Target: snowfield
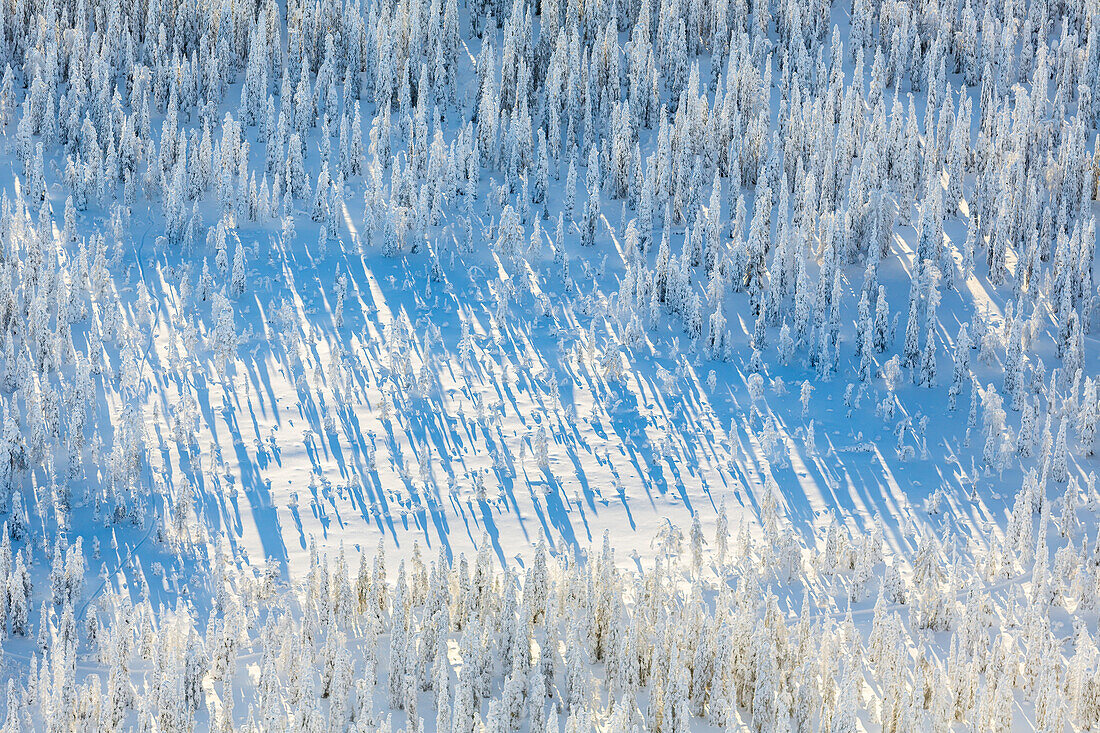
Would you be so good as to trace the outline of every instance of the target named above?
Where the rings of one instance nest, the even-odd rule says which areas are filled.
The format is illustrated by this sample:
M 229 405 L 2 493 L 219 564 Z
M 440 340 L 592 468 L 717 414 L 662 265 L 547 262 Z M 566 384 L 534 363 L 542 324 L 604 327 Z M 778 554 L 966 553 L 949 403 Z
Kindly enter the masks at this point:
M 0 164 L 0 314 L 0 682 L 3 731 L 159 730 L 607 733 L 1100 730 L 1100 497 L 1095 477 L 1100 378 L 1100 299 L 1095 262 L 1100 146 L 1100 5 L 1070 0 L 1015 3 L 878 0 L 513 0 L 16 1 L 0 4 Z

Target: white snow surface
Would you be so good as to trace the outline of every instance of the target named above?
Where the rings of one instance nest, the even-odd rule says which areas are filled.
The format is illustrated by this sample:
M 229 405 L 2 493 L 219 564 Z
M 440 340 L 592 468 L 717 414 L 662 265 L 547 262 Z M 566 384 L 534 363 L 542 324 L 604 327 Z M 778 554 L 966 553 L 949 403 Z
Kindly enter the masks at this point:
M 259 718 L 267 622 L 285 613 L 298 634 L 310 615 L 318 558 L 354 568 L 383 547 L 390 584 L 432 559 L 491 558 L 501 598 L 530 571 L 544 539 L 564 599 L 570 573 L 594 572 L 606 537 L 626 606 L 641 608 L 634 582 L 662 562 L 684 608 L 704 603 L 703 634 L 717 635 L 725 594 L 759 582 L 761 617 L 772 599 L 793 634 L 800 615 L 840 638 L 852 627 L 870 648 L 874 619 L 895 611 L 908 625 L 923 593 L 947 605 L 947 617 L 907 635 L 905 668 L 940 673 L 908 677 L 912 693 L 958 675 L 960 629 L 976 603 L 990 613 L 982 634 L 1015 638 L 1012 728 L 1079 729 L 1100 697 L 1095 637 L 1100 576 L 1094 443 L 1100 365 L 1095 253 L 1096 116 L 1090 92 L 1100 11 L 1085 3 L 1036 3 L 1046 9 L 974 7 L 982 32 L 977 54 L 997 60 L 966 89 L 964 8 L 940 8 L 954 25 L 940 42 L 932 3 L 855 2 L 874 17 L 859 66 L 854 62 L 849 4 L 771 2 L 767 33 L 754 30 L 761 3 L 720 2 L 747 18 L 741 50 L 716 37 L 708 18 L 674 95 L 658 73 L 654 99 L 716 114 L 713 63 L 736 73 L 766 132 L 738 114 L 733 149 L 765 145 L 740 187 L 705 124 L 682 123 L 675 146 L 696 146 L 702 170 L 678 193 L 696 208 L 666 220 L 659 203 L 647 251 L 633 247 L 641 207 L 614 192 L 615 130 L 625 123 L 578 100 L 576 140 L 594 142 L 603 157 L 593 242 L 584 244 L 589 151 L 576 151 L 576 206 L 565 222 L 569 150 L 550 162 L 547 202 L 531 203 L 539 150 L 532 141 L 521 184 L 508 147 L 469 183 L 454 153 L 482 123 L 478 101 L 483 41 L 492 36 L 494 85 L 531 70 L 500 50 L 528 11 L 536 49 L 547 2 L 500 4 L 508 22 L 479 39 L 470 26 L 479 11 L 460 1 L 452 88 L 454 104 L 439 98 L 431 50 L 418 42 L 409 7 L 439 19 L 448 2 L 319 3 L 325 22 L 347 34 L 354 13 L 371 58 L 353 75 L 361 93 L 362 173 L 349 170 L 316 218 L 314 194 L 255 208 L 247 177 L 269 188 L 266 132 L 239 122 L 256 8 L 275 10 L 280 74 L 300 5 L 195 2 L 195 24 L 216 44 L 219 13 L 239 63 L 216 100 L 175 110 L 154 92 L 148 124 L 158 158 L 136 162 L 133 199 L 121 178 L 75 185 L 66 167 L 106 155 L 106 145 L 50 133 L 29 99 L 58 50 L 18 14 L 0 20 L 1 56 L 15 71 L 4 101 L 3 297 L 18 303 L 5 321 L 2 404 L 9 421 L 0 456 L 22 440 L 28 466 L 3 470 L 4 494 L 23 503 L 26 529 L 8 531 L 12 549 L 29 563 L 28 629 L 5 628 L 3 679 L 12 682 L 3 708 L 13 729 L 103 725 L 95 713 L 58 714 L 29 673 L 53 662 L 67 610 L 76 625 L 71 674 L 77 700 L 95 700 L 90 675 L 108 683 L 113 655 L 90 638 L 87 623 L 138 629 L 127 670 L 136 698 L 112 726 L 142 728 L 158 714 L 147 700 L 162 663 L 141 636 L 168 638 L 184 607 L 212 661 L 221 624 L 241 622 L 228 673 L 204 669 L 202 702 L 181 727 L 269 726 Z M 882 163 L 887 252 L 878 260 L 870 224 L 827 266 L 836 217 L 874 215 L 873 196 L 850 180 L 901 145 L 874 136 L 876 112 L 888 133 L 911 92 L 921 171 L 928 155 L 941 155 L 905 202 L 895 162 Z M 927 88 L 900 71 L 875 104 L 872 64 L 891 12 L 919 27 L 926 55 L 950 45 L 931 126 Z M 118 72 L 83 71 L 121 88 L 116 113 L 88 106 L 83 132 L 140 128 L 139 79 L 168 63 L 150 30 L 135 51 L 101 39 Z M 663 232 L 676 259 L 691 230 L 712 216 L 720 229 L 716 286 L 704 262 L 687 266 L 687 316 L 632 289 L 656 280 Z M 759 343 L 753 297 L 734 274 L 758 203 L 757 174 L 789 190 L 770 192 L 766 287 L 785 287 Z M 245 185 L 228 166 L 172 213 L 173 176 L 192 176 L 206 122 L 214 145 L 241 134 Z M 639 2 L 619 2 L 620 24 L 581 41 L 588 74 L 621 63 L 623 105 Z M 303 165 L 310 190 L 339 168 L 345 85 L 337 77 L 329 139 L 309 120 Z M 889 307 L 887 341 L 861 376 L 859 305 L 871 259 Z M 560 710 L 564 728 L 629 730 L 601 660 L 591 659 L 592 714 Z M 829 688 L 860 711 L 852 729 L 883 729 L 878 657 Z M 945 718 L 931 701 L 906 721 L 916 729 L 990 727 L 995 668 L 980 666 L 982 696 Z M 836 369 L 818 366 L 820 343 L 807 340 L 782 356 L 781 327 L 798 328 L 797 288 L 825 305 L 818 323 L 835 334 Z M 389 122 L 375 104 L 374 69 L 386 55 L 408 56 L 407 82 L 433 75 L 430 104 L 414 105 L 396 80 Z M 346 721 L 318 694 L 319 727 L 385 726 L 388 648 L 380 656 L 378 691 Z M 89 41 L 72 30 L 81 3 L 19 3 L 70 46 Z M 341 632 L 357 680 L 366 678 L 370 632 L 393 639 L 392 615 Z M 721 724 L 709 707 L 678 730 L 781 730 L 754 716 L 752 696 Z M 82 589 L 65 605 L 51 567 L 58 543 L 83 555 Z M 828 133 L 856 124 L 864 138 L 850 151 L 819 153 L 813 127 L 835 111 Z M 968 232 L 983 175 L 997 190 L 969 273 Z M 631 192 L 662 153 L 657 123 L 633 130 L 643 168 L 627 172 Z M 1027 25 L 1050 90 L 1040 95 L 1013 30 L 1041 15 L 1046 36 Z M 1033 611 L 1040 606 L 1057 664 L 1031 672 Z M 645 2 L 660 30 L 717 2 Z M 921 356 L 892 383 L 890 357 L 903 354 L 909 317 L 917 318 Z M 948 402 L 963 324 L 974 347 L 954 409 Z M 58 337 L 44 366 L 34 339 L 57 330 L 68 301 L 72 351 Z M 69 68 L 53 81 L 47 113 L 66 125 Z M 121 15 L 127 38 L 155 8 L 183 3 L 127 2 Z M 568 645 L 586 600 L 558 605 L 559 641 Z M 936 206 L 957 184 L 962 197 L 944 208 L 941 241 L 923 245 Z M 410 188 L 420 200 L 391 192 L 395 171 L 425 160 Z M 456 690 L 469 643 L 457 627 L 450 636 Z M 524 110 L 543 125 L 547 81 L 540 77 Z M 288 106 L 275 76 L 262 87 L 276 119 Z M 488 702 L 504 697 L 504 665 L 478 714 L 498 726 Z M 110 5 L 96 2 L 85 22 L 110 34 Z M 166 155 L 162 125 L 196 134 Z M 793 9 L 804 13 L 805 45 L 788 39 Z M 435 730 L 434 697 L 420 693 L 424 730 Z M 795 664 L 777 652 L 785 684 L 796 700 Z M 707 542 L 700 567 L 692 567 L 692 524 Z M 638 730 L 648 724 L 650 689 L 638 688 Z M 1020 449 L 1021 419 L 1034 407 L 1034 440 Z M 991 29 L 1003 29 L 1012 51 L 988 50 Z M 63 215 L 77 186 L 92 191 L 87 204 Z M 964 164 L 954 185 L 951 148 L 962 138 Z M 820 197 L 823 165 L 837 179 L 828 202 Z M 745 220 L 732 238 L 736 193 L 744 196 Z M 732 558 L 718 557 L 723 512 Z M 777 285 L 803 259 L 802 284 Z M 983 257 L 994 246 L 1005 270 L 999 277 Z M 886 597 L 894 579 L 909 590 L 907 601 Z M 784 79 L 787 62 L 802 76 L 797 93 Z M 426 620 L 428 595 L 415 598 L 413 617 Z M 717 212 L 709 202 L 715 169 L 721 186 Z M 936 377 L 923 381 L 928 338 Z M 835 68 L 844 76 L 834 98 L 827 76 Z M 940 584 L 925 593 L 928 561 Z M 693 296 L 702 326 L 692 336 Z M 1030 185 L 1034 201 L 1010 200 Z M 922 245 L 941 253 L 921 264 Z M 719 330 L 725 349 L 706 347 Z M 966 99 L 971 118 L 954 122 Z

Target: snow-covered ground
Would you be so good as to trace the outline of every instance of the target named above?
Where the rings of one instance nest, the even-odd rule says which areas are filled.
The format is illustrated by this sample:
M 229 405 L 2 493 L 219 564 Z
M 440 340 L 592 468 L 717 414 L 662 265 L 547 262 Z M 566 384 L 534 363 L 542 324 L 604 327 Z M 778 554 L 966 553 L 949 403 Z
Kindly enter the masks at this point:
M 8 526 L 0 545 L 5 730 L 175 729 L 485 731 L 1073 730 L 1099 727 L 1100 498 L 1095 481 L 1100 357 L 1095 218 L 1100 67 L 1100 9 L 1081 2 L 984 3 L 656 0 L 601 2 L 433 0 L 66 3 L 29 1 L 0 9 L 0 156 L 11 175 L 0 181 L 0 509 Z

